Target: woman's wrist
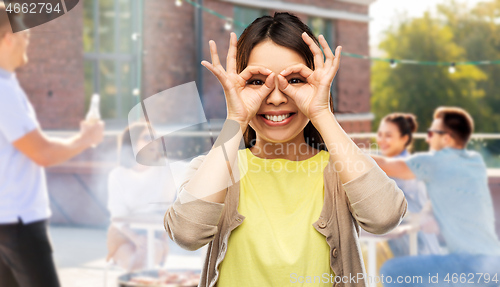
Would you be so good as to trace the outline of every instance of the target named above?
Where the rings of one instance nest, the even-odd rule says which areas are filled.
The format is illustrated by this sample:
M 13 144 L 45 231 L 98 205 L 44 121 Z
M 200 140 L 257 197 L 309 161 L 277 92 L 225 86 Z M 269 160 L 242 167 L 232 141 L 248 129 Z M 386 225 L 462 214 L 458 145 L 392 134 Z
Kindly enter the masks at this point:
M 331 111 L 327 110 L 325 110 L 325 111 L 318 114 L 313 117 L 310 118 L 310 119 L 312 123 L 316 128 L 319 132 L 320 124 L 323 123 L 326 119 L 330 120 L 332 117 L 336 122 L 336 119 L 334 115 Z
M 242 134 L 244 134 L 248 126 L 248 122 L 243 121 L 229 117 L 227 117 L 226 120 L 231 120 L 237 122 L 240 126 Z

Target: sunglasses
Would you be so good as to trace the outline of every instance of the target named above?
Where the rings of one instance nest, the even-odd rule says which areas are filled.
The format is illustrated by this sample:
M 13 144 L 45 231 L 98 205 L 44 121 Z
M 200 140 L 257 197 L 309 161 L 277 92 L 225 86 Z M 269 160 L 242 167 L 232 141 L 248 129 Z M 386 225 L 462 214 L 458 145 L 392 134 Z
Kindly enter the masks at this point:
M 435 133 L 442 135 L 448 133 L 445 131 L 439 130 L 435 130 L 429 129 L 427 131 L 427 135 L 429 138 L 433 136 L 434 132 Z

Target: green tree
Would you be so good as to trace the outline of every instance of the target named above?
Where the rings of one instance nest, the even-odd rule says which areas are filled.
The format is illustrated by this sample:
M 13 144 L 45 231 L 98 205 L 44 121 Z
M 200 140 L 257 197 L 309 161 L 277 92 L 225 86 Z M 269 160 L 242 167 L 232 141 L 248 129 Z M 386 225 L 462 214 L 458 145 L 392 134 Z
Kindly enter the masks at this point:
M 450 74 L 447 66 L 400 64 L 392 69 L 387 62 L 375 62 L 372 67 L 372 109 L 376 117 L 375 130 L 378 126 L 378 121 L 386 114 L 397 111 L 414 113 L 418 118 L 421 131 L 426 129 L 432 120 L 433 109 L 442 105 L 460 106 L 468 110 L 479 123 L 477 130 L 484 130 L 485 122 L 482 117 L 491 117 L 493 111 L 483 104 L 486 96 L 484 83 L 488 82 L 489 76 L 487 72 L 476 66 L 457 66 L 456 73 Z M 385 52 L 387 57 L 398 59 L 409 59 L 422 61 L 453 62 L 468 60 L 469 54 L 468 48 L 457 41 L 456 35 L 462 24 L 450 25 L 451 19 L 445 18 L 445 6 L 441 6 L 439 15 L 433 16 L 428 12 L 422 18 L 406 19 L 391 29 L 387 31 L 385 39 L 381 42 L 379 48 Z M 448 5 L 454 6 L 454 2 Z
M 465 50 L 468 61 L 500 60 L 500 0 L 493 1 L 480 3 L 471 11 L 466 6 L 458 4 L 452 1 L 445 5 L 439 5 L 438 10 L 445 20 L 445 24 L 453 30 L 454 34 L 454 42 Z M 500 80 L 500 65 L 482 65 L 477 66 L 488 78 L 478 81 L 478 87 L 484 91 L 485 96 L 477 102 L 481 109 L 481 114 L 475 117 L 477 130 L 483 132 L 500 132 Z

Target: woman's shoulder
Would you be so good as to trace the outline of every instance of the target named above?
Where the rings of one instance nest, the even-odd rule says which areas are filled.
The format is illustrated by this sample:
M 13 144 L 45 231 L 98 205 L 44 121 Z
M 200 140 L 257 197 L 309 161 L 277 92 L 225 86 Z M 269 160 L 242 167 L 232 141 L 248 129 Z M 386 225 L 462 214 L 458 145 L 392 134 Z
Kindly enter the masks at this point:
M 116 166 L 116 167 L 112 169 L 108 175 L 108 176 L 110 179 L 112 178 L 123 177 L 121 176 L 126 175 L 129 173 L 129 169 L 126 168 L 122 166 Z
M 136 173 L 131 169 L 129 169 L 122 166 L 117 166 L 110 171 L 108 175 L 108 186 L 125 186 L 136 180 L 137 176 L 133 175 Z

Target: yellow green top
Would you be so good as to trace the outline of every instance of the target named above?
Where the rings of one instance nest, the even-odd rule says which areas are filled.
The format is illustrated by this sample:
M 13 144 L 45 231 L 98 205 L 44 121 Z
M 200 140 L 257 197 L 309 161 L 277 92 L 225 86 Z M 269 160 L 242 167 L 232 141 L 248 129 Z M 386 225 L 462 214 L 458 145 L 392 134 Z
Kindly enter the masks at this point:
M 226 256 L 220 266 L 220 275 L 217 286 L 222 287 L 237 286 L 241 287 L 268 286 L 331 286 L 330 249 L 324 237 L 312 225 L 319 218 L 324 202 L 324 190 L 323 171 L 329 159 L 329 152 L 321 151 L 309 159 L 301 161 L 294 161 L 283 159 L 264 159 L 254 156 L 248 148 L 238 153 L 240 174 L 244 175 L 240 182 L 240 192 L 238 212 L 246 217 L 243 223 L 232 232 L 229 238 Z

